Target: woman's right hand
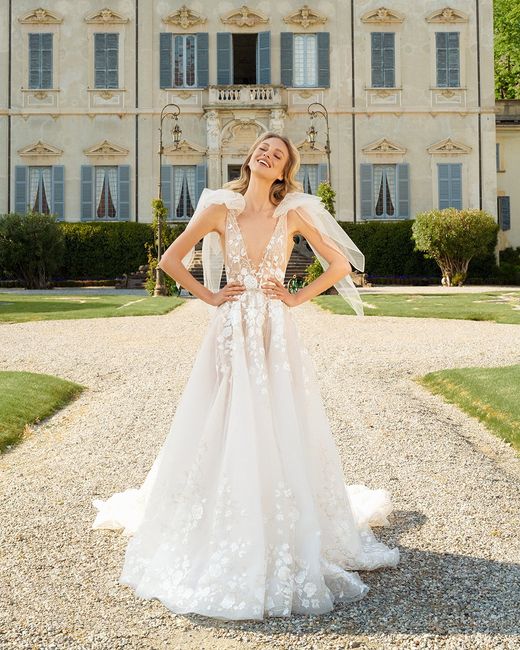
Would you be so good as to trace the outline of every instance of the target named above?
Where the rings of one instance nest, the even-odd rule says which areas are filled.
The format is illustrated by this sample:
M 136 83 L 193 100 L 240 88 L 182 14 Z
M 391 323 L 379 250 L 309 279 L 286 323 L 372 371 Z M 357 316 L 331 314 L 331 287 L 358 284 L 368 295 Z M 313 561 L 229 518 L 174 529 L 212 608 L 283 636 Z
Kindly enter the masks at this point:
M 220 291 L 213 293 L 210 304 L 214 306 L 218 306 L 228 301 L 236 301 L 245 289 L 244 285 L 238 282 L 230 282 L 225 285 Z

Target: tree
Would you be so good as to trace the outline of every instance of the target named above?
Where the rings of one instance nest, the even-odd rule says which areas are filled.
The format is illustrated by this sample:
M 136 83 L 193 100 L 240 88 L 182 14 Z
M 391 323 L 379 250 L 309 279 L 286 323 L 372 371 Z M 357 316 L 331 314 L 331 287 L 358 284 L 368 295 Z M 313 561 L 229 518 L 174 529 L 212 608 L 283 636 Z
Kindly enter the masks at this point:
M 31 211 L 26 214 L 9 213 L 0 217 L 0 269 L 22 280 L 26 289 L 48 289 L 51 275 L 61 263 L 65 250 L 64 236 L 61 228 L 54 215 L 45 214 Z
M 447 286 L 462 285 L 466 278 L 469 263 L 474 256 L 486 253 L 490 246 L 496 245 L 498 226 L 493 216 L 487 212 L 474 209 L 460 210 L 454 208 L 418 213 L 412 226 L 412 237 L 415 242 L 415 250 L 423 251 L 426 258 L 434 259 L 440 267 L 442 274 L 442 284 Z
M 516 0 L 494 0 L 494 37 L 495 43 L 494 47 L 495 59 L 495 90 L 497 99 L 520 99 L 520 3 Z

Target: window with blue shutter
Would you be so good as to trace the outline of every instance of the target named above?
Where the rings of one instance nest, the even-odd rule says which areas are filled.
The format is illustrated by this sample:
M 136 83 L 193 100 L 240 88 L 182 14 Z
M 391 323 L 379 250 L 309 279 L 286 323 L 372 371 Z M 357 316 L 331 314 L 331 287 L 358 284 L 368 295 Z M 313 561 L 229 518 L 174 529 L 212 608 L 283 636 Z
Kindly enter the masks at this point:
M 318 67 L 317 44 L 317 38 L 316 34 L 294 34 L 293 39 L 293 86 L 298 87 L 318 86 Z
M 160 88 L 191 87 L 205 87 L 209 84 L 208 33 L 182 34 L 160 33 Z
M 451 207 L 458 209 L 462 209 L 462 163 L 437 163 L 438 173 L 438 193 L 439 209 L 443 209 Z
M 231 85 L 233 82 L 233 73 L 232 75 L 233 65 L 232 36 L 231 32 L 217 32 L 217 85 Z
M 206 164 L 200 165 L 163 165 L 161 172 L 161 192 L 163 201 L 168 211 L 167 221 L 182 220 L 186 220 L 190 219 L 194 212 L 201 192 L 206 184 Z
M 36 89 L 53 88 L 53 33 L 29 33 L 29 88 Z
M 460 87 L 460 57 L 459 32 L 436 32 L 436 64 L 437 76 L 436 83 L 437 87 Z
M 317 32 L 317 46 L 318 68 L 318 87 L 330 87 L 330 32 Z
M 119 84 L 118 75 L 119 34 L 115 33 L 94 33 L 95 65 L 95 88 L 118 88 Z
M 281 75 L 281 84 L 286 87 L 293 87 L 293 64 L 294 36 L 292 32 L 281 32 L 280 37 L 280 47 L 281 57 L 280 61 Z
M 391 32 L 373 32 L 371 35 L 371 68 L 372 74 L 371 83 L 372 87 L 395 87 L 395 33 Z
M 82 165 L 81 170 L 81 220 L 100 220 L 105 221 L 126 220 L 130 218 L 130 165 L 110 166 L 94 166 Z
M 409 166 L 407 162 L 400 164 L 361 164 L 360 169 L 361 203 L 361 217 L 375 219 L 401 219 L 409 218 L 410 214 L 409 179 Z
M 318 168 L 318 164 L 301 164 L 297 173 L 296 178 L 303 186 L 303 191 L 309 194 L 316 194 L 319 183 Z
M 54 166 L 15 166 L 15 211 L 20 214 L 24 214 L 30 211 L 46 214 L 54 214 L 59 219 L 64 219 L 64 168 L 61 164 Z
M 505 231 L 511 229 L 510 206 L 510 196 L 497 196 L 498 212 L 498 220 L 501 230 Z
M 287 87 L 330 87 L 330 32 L 306 33 L 302 34 L 297 33 L 281 32 L 281 83 Z

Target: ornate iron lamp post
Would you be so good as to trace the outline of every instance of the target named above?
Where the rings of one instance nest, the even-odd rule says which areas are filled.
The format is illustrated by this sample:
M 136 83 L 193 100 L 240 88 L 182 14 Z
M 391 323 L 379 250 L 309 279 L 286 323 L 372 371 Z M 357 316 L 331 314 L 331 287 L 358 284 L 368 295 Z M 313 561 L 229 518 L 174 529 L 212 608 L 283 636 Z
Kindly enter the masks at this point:
M 328 112 L 324 105 L 318 102 L 314 102 L 308 106 L 308 112 L 311 117 L 311 124 L 307 132 L 307 139 L 312 149 L 315 149 L 316 139 L 318 132 L 315 128 L 313 121 L 316 116 L 320 115 L 325 118 L 326 126 L 326 139 L 325 150 L 327 157 L 327 165 L 328 181 L 331 182 L 331 170 L 330 155 L 331 151 L 330 146 L 330 136 L 329 129 Z
M 159 171 L 158 197 L 162 200 L 162 158 L 164 149 L 163 142 L 163 123 L 165 118 L 169 116 L 173 119 L 174 123 L 171 132 L 174 148 L 178 148 L 181 138 L 182 130 L 178 123 L 178 117 L 180 113 L 180 109 L 178 105 L 173 103 L 169 103 L 162 108 L 160 119 L 160 126 Z M 166 290 L 164 282 L 164 275 L 162 270 L 157 265 L 156 272 L 156 282 L 154 292 L 154 296 L 162 296 L 166 295 Z M 157 246 L 158 252 L 158 256 L 157 263 L 159 264 L 162 253 L 162 218 L 158 218 L 158 242 Z

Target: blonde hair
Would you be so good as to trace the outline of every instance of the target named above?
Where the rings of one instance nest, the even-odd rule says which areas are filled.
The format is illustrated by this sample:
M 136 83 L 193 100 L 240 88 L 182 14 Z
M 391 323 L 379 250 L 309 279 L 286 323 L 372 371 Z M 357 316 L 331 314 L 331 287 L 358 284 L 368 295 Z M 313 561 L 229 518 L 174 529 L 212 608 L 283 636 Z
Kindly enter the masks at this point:
M 240 174 L 239 178 L 227 182 L 222 187 L 228 189 L 244 194 L 248 187 L 251 176 L 251 171 L 248 165 L 254 151 L 260 143 L 269 138 L 277 138 L 281 140 L 286 144 L 288 151 L 288 159 L 284 168 L 282 180 L 275 179 L 271 186 L 269 198 L 273 204 L 278 205 L 288 192 L 297 191 L 303 191 L 303 187 L 301 183 L 296 180 L 296 175 L 300 166 L 300 155 L 298 150 L 292 142 L 287 136 L 268 131 L 260 135 L 251 146 L 240 170 Z

